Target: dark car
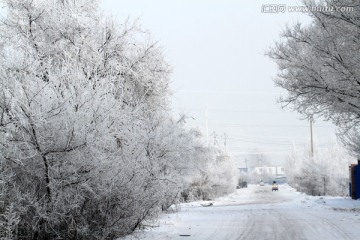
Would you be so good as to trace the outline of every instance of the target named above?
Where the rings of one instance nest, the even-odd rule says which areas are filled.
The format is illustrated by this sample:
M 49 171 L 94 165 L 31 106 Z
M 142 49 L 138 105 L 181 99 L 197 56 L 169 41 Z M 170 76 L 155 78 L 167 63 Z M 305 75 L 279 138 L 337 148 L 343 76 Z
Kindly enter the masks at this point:
M 273 191 L 278 191 L 278 185 L 276 181 L 273 181 L 272 190 Z

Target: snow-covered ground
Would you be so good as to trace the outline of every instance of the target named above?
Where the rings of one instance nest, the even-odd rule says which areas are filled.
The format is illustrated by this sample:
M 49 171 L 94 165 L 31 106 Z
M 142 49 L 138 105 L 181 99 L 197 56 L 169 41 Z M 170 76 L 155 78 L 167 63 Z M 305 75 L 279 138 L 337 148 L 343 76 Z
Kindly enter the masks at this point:
M 247 188 L 235 190 L 236 192 L 227 196 L 210 201 L 194 202 L 181 204 L 179 211 L 166 214 L 157 222 L 148 224 L 153 226 L 125 238 L 127 240 L 143 239 L 160 240 L 194 239 L 198 240 L 209 239 L 219 240 L 232 239 L 267 240 L 273 239 L 280 240 L 312 239 L 321 240 L 327 240 L 360 239 L 360 201 L 355 201 L 349 198 L 339 197 L 313 197 L 297 192 L 287 185 L 280 185 L 279 192 L 272 192 L 270 185 L 260 186 L 251 185 Z

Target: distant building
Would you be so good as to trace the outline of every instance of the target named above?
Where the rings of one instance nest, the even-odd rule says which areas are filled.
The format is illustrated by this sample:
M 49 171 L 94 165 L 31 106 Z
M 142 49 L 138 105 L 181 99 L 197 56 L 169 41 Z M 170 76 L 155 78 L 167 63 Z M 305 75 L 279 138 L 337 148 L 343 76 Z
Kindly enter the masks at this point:
M 248 173 L 248 168 L 238 168 L 241 174 L 242 173 Z
M 283 166 L 279 166 L 271 167 L 263 166 L 265 167 L 245 168 L 238 168 L 240 174 L 244 174 L 242 179 L 241 180 L 242 182 L 245 178 L 248 183 L 257 183 L 260 181 L 271 184 L 274 180 L 275 181 L 280 184 L 288 182 L 287 181 L 285 174 L 285 170 Z
M 275 166 L 277 167 L 255 167 L 254 170 L 255 173 L 260 175 L 263 174 L 268 174 L 276 176 L 283 176 L 285 173 L 284 167 L 280 166 Z

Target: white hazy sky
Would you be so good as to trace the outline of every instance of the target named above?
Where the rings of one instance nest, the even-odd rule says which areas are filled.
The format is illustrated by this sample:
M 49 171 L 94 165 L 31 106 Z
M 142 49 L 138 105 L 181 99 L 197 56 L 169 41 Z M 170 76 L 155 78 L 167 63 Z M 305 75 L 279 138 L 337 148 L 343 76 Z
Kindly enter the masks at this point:
M 276 102 L 282 91 L 274 86 L 272 79 L 276 76 L 277 66 L 263 54 L 279 37 L 286 24 L 292 24 L 298 21 L 308 23 L 309 19 L 306 15 L 298 13 L 262 13 L 261 9 L 264 4 L 285 4 L 289 6 L 301 5 L 298 1 L 289 0 L 154 0 L 103 0 L 102 5 L 105 11 L 115 16 L 120 22 L 128 17 L 139 20 L 142 26 L 150 31 L 155 39 L 164 47 L 166 58 L 173 67 L 172 86 L 174 93 L 172 101 L 174 116 L 184 113 L 188 115 L 187 124 L 192 127 L 198 127 L 205 133 L 206 113 L 207 108 L 209 140 L 210 144 L 214 144 L 214 131 L 216 132 L 218 144 L 224 144 L 223 136 L 227 135 L 227 146 L 241 168 L 247 157 L 250 161 L 249 153 L 263 153 L 275 164 L 280 164 L 291 149 L 294 143 L 299 151 L 309 146 L 310 133 L 308 120 L 300 120 L 301 116 L 287 109 L 283 110 Z M 335 130 L 331 124 L 317 120 L 313 127 L 315 141 L 319 147 L 326 147 L 335 137 Z

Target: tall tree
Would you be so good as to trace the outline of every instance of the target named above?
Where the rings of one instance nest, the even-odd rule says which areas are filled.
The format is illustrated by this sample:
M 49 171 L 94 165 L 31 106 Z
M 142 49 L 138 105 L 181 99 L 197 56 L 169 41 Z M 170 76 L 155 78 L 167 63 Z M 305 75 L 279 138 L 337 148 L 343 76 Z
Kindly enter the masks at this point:
M 6 183 L 5 204 L 18 214 L 21 220 L 17 230 L 26 239 L 53 239 L 59 236 L 69 239 L 77 237 L 107 238 L 130 232 L 159 205 L 161 196 L 152 197 L 157 187 L 142 189 L 147 180 L 142 176 L 145 169 L 140 166 L 144 160 L 141 143 L 137 144 L 140 132 L 149 117 L 165 115 L 167 109 L 168 83 L 170 68 L 164 60 L 160 49 L 137 24 L 126 23 L 119 25 L 103 15 L 99 10 L 97 1 L 63 1 L 5 0 L 6 16 L 1 20 L 0 53 L 0 142 L 1 179 Z
M 360 49 L 360 6 L 359 1 L 347 0 L 334 0 L 316 1 L 311 0 L 303 2 L 309 11 L 312 23 L 304 27 L 299 23 L 292 27 L 288 27 L 281 35 L 282 39 L 267 53 L 277 64 L 279 68 L 278 76 L 275 81 L 276 85 L 287 90 L 287 94 L 279 99 L 285 106 L 289 106 L 304 115 L 318 115 L 332 121 L 344 130 L 356 129 L 360 121 L 360 57 L 358 53 Z
M 204 147 L 196 131 L 189 131 L 178 121 L 174 121 L 169 115 L 169 78 L 171 69 L 164 59 L 162 50 L 138 24 L 128 22 L 118 24 L 101 13 L 97 1 L 83 0 L 74 1 L 62 0 L 3 0 L 7 12 L 0 23 L 0 199 L 4 203 L 6 210 L 0 209 L 0 239 L 112 239 L 130 233 L 139 227 L 145 220 L 156 217 L 159 213 L 180 200 L 180 193 L 203 172 L 198 169 L 207 169 L 214 164 L 216 152 Z M 229 162 L 219 161 L 213 175 L 222 174 L 217 180 L 229 192 L 233 184 L 222 181 L 225 176 L 232 181 L 235 174 Z

